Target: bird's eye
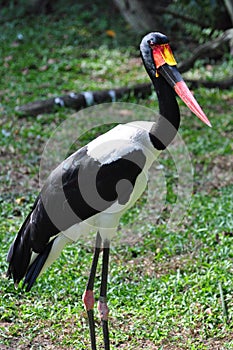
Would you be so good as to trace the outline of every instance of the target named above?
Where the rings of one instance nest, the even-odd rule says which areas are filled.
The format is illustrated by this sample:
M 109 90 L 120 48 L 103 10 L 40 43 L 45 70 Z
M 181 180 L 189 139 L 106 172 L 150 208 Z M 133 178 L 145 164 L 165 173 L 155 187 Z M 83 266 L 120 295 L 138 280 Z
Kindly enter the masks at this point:
M 153 39 L 149 39 L 151 40 L 148 40 L 148 43 L 150 47 L 154 47 L 156 44 Z

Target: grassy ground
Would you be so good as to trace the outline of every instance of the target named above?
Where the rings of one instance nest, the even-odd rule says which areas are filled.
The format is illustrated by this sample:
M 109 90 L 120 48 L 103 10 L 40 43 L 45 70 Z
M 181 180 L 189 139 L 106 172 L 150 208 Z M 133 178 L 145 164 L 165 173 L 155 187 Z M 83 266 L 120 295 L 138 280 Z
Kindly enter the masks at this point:
M 66 92 L 118 87 L 148 80 L 140 61 L 137 47 L 140 37 L 131 33 L 125 23 L 111 13 L 111 9 L 102 9 L 100 18 L 96 5 L 76 5 L 70 9 L 58 8 L 54 15 L 22 20 L 14 20 L 1 24 L 0 87 L 1 134 L 0 143 L 1 178 L 0 239 L 1 243 L 0 260 L 1 271 L 0 306 L 0 349 L 87 349 L 89 345 L 87 322 L 81 299 L 92 257 L 91 248 L 81 243 L 67 248 L 59 259 L 38 281 L 30 293 L 24 293 L 21 289 L 15 290 L 12 282 L 3 277 L 8 265 L 5 261 L 7 250 L 38 192 L 38 174 L 40 157 L 45 143 L 58 125 L 71 115 L 73 111 L 61 109 L 50 115 L 22 118 L 14 110 L 15 106 L 38 99 Z M 111 253 L 111 268 L 109 282 L 110 334 L 113 349 L 162 349 L 166 350 L 189 349 L 233 349 L 233 304 L 232 300 L 233 282 L 232 242 L 233 238 L 232 199 L 233 182 L 232 177 L 232 104 L 233 92 L 200 89 L 194 92 L 214 127 L 210 130 L 189 114 L 186 107 L 181 104 L 182 120 L 180 134 L 188 149 L 194 171 L 192 195 L 183 219 L 174 230 L 166 227 L 166 221 L 176 204 L 177 196 L 177 178 L 176 165 L 168 151 L 161 157 L 160 164 L 169 190 L 159 218 L 154 218 L 153 206 L 148 213 L 147 220 L 141 218 L 138 213 L 141 202 L 124 217 L 120 230 L 125 234 L 120 244 L 114 244 Z M 205 72 L 200 63 L 189 75 L 206 74 L 209 79 L 214 75 L 228 74 L 233 64 L 231 59 L 214 68 L 209 63 Z M 153 97 L 145 101 L 136 101 L 142 105 L 157 109 L 157 101 Z M 116 32 L 115 38 L 105 34 L 110 28 Z M 98 330 L 98 343 L 101 349 L 102 339 L 101 332 Z M 137 238 L 129 233 L 137 229 Z M 99 271 L 95 289 L 98 293 Z M 138 223 L 131 227 L 134 220 Z

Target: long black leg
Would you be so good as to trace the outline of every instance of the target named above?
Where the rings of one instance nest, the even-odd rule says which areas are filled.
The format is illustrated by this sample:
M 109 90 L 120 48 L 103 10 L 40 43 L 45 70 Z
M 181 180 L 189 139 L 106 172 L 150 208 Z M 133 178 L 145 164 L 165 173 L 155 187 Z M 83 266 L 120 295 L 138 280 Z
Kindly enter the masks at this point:
M 108 321 L 108 316 L 109 310 L 107 304 L 107 289 L 108 271 L 109 259 L 110 245 L 110 241 L 106 239 L 105 239 L 103 243 L 103 252 L 102 271 L 101 286 L 100 291 L 100 295 L 98 303 L 98 308 L 102 325 L 104 341 L 104 348 L 105 350 L 109 350 L 110 348 L 109 338 Z
M 83 302 L 85 306 L 86 311 L 87 311 L 89 327 L 91 343 L 91 348 L 92 350 L 96 350 L 96 338 L 95 331 L 94 314 L 93 309 L 95 300 L 93 291 L 97 265 L 102 241 L 99 231 L 96 236 L 95 251 L 93 257 L 91 269 L 86 289 L 83 295 Z

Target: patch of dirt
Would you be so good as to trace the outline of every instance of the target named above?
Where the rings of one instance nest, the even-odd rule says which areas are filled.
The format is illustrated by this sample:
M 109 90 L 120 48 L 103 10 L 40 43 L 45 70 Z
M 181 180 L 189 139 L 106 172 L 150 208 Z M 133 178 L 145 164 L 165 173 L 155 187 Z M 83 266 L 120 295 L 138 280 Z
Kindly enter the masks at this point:
M 206 340 L 200 339 L 202 338 L 196 338 L 195 340 L 195 335 L 191 335 L 184 331 L 184 334 L 174 334 L 172 335 L 178 339 L 179 339 L 179 343 L 178 347 L 172 342 L 173 343 L 168 343 L 166 339 L 162 344 L 161 343 L 163 350 L 183 350 L 190 349 L 190 345 L 194 346 L 198 348 L 198 345 L 202 345 L 203 349 L 210 350 L 223 350 L 230 349 L 230 347 L 224 345 L 229 345 L 229 344 L 233 339 L 233 334 L 230 334 L 225 337 L 221 338 L 214 338 Z M 161 348 L 157 347 L 159 348 L 153 348 L 156 349 L 160 349 Z M 192 342 L 189 341 L 192 339 Z
M 226 156 L 219 155 L 218 157 L 217 155 L 209 165 L 206 171 L 205 170 L 206 175 L 204 179 L 198 186 L 198 190 L 204 190 L 208 192 L 209 192 L 214 189 L 219 189 L 226 186 L 233 184 L 233 155 L 224 155 Z M 197 173 L 204 173 L 203 168 L 204 168 L 204 164 L 199 163 L 196 167 L 196 169 L 195 169 Z
M 133 271 L 137 270 L 137 275 L 141 275 L 156 276 L 157 279 L 164 275 L 169 274 L 173 271 L 174 273 L 178 270 L 182 270 L 185 266 L 191 264 L 195 265 L 195 259 L 192 254 L 187 254 L 174 256 L 168 259 L 161 262 L 154 261 L 154 255 L 152 252 L 148 252 L 146 257 L 140 257 L 127 261 L 127 266 L 126 264 L 125 269 L 130 271 L 132 266 Z
M 190 345 L 198 347 L 198 345 L 202 345 L 205 350 L 221 350 L 230 349 L 229 343 L 233 341 L 233 333 L 221 338 L 202 339 L 198 333 L 198 329 L 194 331 L 180 328 L 179 332 L 171 332 L 160 344 L 156 344 L 152 341 L 148 339 L 135 339 L 130 336 L 129 335 L 127 340 L 117 343 L 112 336 L 111 342 L 113 349 L 142 350 L 140 349 L 155 350 L 185 350 L 190 349 Z M 67 346 L 57 345 L 61 344 L 63 339 L 73 333 L 77 328 L 75 318 L 66 321 L 63 325 L 62 332 L 55 336 L 56 340 L 51 339 L 49 329 L 50 328 L 49 323 L 44 325 L 44 327 L 36 331 L 38 333 L 31 340 L 21 336 L 14 336 L 10 335 L 10 331 L 7 329 L 13 324 L 6 322 L 0 322 L 1 334 L 5 329 L 5 340 L 7 335 L 9 336 L 8 341 L 11 345 L 4 345 L 2 342 L 0 337 L 0 350 L 25 350 L 35 349 L 58 350 L 72 350 L 78 347 L 65 345 Z M 126 335 L 129 324 L 124 322 L 124 317 L 122 317 L 122 323 L 118 324 L 116 320 L 114 321 L 115 327 L 118 325 Z M 79 350 L 85 350 L 89 348 L 89 338 L 83 340 L 86 345 Z M 102 337 L 100 341 L 97 336 L 97 342 L 102 344 Z M 97 329 L 100 329 L 100 322 L 98 322 Z M 76 337 L 80 339 L 81 335 L 80 334 Z M 82 328 L 78 332 L 82 332 Z M 111 317 L 110 319 L 110 325 L 111 323 Z
M 123 68 L 126 72 L 127 71 L 131 70 L 131 67 L 137 67 L 141 68 L 142 66 L 141 62 L 141 58 L 139 57 L 133 57 L 129 58 L 129 59 L 125 65 L 123 65 L 122 70 Z
M 21 193 L 30 192 L 40 188 L 39 187 L 38 175 L 33 176 L 31 173 L 31 169 L 30 165 L 24 164 L 21 160 L 17 158 L 13 149 L 12 152 L 1 150 L 0 153 L 0 163 L 2 166 L 2 170 L 0 175 L 1 189 L 1 194 L 7 194 L 11 193 L 12 194 L 16 193 L 17 194 Z
M 73 350 L 74 348 L 73 346 L 57 345 L 63 341 L 64 335 L 70 334 L 76 329 L 74 320 L 67 320 L 65 325 L 63 327 L 61 333 L 56 335 L 55 340 L 51 338 L 54 334 L 54 330 L 50 330 L 50 326 L 49 322 L 40 326 L 43 328 L 35 330 L 35 334 L 27 336 L 27 333 L 25 336 L 25 329 L 22 329 L 22 334 L 12 335 L 10 329 L 9 329 L 12 325 L 12 323 L 4 322 L 0 322 L 0 350 L 28 350 L 35 349 L 58 350 Z M 1 337 L 4 333 L 4 339 L 11 345 L 6 345 L 1 343 Z M 87 338 L 87 343 L 89 340 Z M 84 350 L 83 348 L 79 350 Z
M 138 345 L 134 346 L 130 345 L 130 338 L 129 341 L 128 341 L 115 346 L 115 348 L 120 349 L 128 349 L 139 350 L 143 349 L 152 350 L 183 350 L 190 349 L 190 345 L 195 345 L 198 347 L 200 344 L 206 347 L 202 349 L 215 350 L 223 350 L 228 349 L 224 346 L 233 340 L 233 335 L 228 336 L 221 339 L 214 338 L 209 340 L 200 340 L 202 339 L 195 341 L 195 340 L 190 344 L 190 336 L 189 338 L 181 336 L 178 338 L 177 343 L 179 344 L 174 344 L 174 342 L 169 343 L 167 339 L 159 345 L 155 345 L 152 341 L 145 339 L 147 340 L 139 340 L 137 341 Z
M 155 345 L 152 341 L 145 339 L 147 340 L 139 340 L 137 341 L 138 345 L 130 345 L 130 341 L 125 342 L 115 346 L 116 349 L 120 349 L 135 350 L 147 349 L 148 350 L 157 350 L 161 349 L 161 346 L 155 346 Z

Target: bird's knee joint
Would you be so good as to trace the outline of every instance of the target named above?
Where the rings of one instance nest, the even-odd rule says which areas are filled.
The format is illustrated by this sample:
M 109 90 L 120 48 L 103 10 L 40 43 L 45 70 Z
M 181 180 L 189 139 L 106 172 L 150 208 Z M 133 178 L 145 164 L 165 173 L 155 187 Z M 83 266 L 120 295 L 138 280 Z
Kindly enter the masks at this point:
M 95 299 L 94 298 L 94 294 L 92 290 L 86 290 L 84 293 L 82 298 L 86 311 L 88 311 L 94 308 Z
M 104 321 L 108 320 L 109 309 L 107 304 L 107 300 L 106 297 L 100 297 L 98 303 L 98 309 L 101 321 L 102 320 L 106 320 Z

